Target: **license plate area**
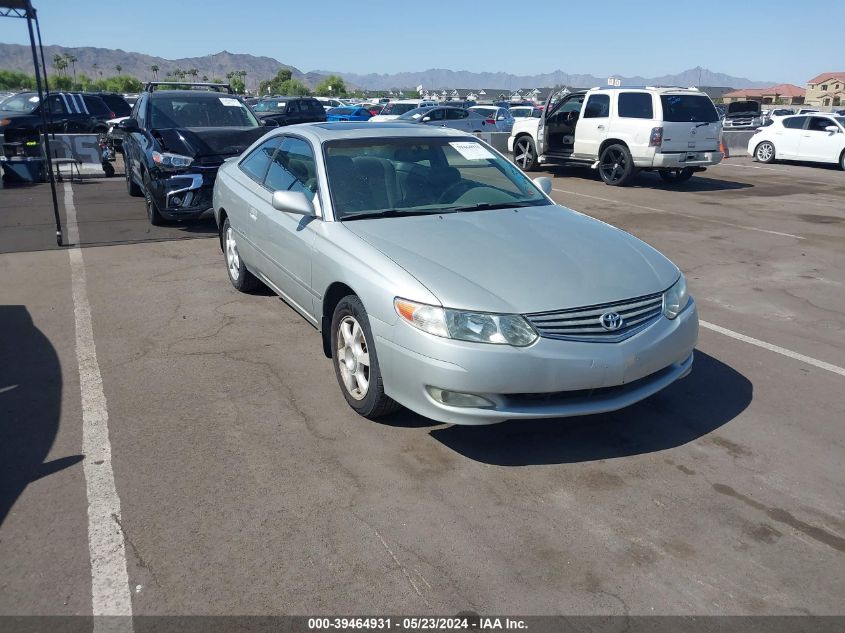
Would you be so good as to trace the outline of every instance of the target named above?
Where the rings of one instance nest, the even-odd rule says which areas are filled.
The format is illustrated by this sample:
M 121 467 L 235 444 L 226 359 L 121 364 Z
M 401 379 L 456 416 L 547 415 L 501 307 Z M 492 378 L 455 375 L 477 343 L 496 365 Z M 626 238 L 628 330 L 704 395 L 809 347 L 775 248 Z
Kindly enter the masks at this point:
M 702 162 L 705 158 L 704 154 L 696 152 L 697 153 L 687 153 L 682 156 L 681 162 Z

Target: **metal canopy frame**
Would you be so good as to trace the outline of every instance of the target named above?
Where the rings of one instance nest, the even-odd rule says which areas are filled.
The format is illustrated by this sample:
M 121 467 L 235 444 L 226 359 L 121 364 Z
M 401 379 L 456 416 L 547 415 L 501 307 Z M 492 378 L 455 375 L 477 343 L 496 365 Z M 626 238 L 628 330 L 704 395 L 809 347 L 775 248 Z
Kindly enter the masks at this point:
M 49 90 L 40 31 L 36 11 L 32 5 L 31 0 L 0 0 L 0 17 L 22 18 L 26 20 L 29 34 L 37 88 L 41 112 L 43 144 L 51 190 L 54 215 L 56 226 L 56 237 L 57 245 L 62 246 L 63 242 L 62 230 L 57 198 L 55 181 L 45 108 L 45 95 L 49 99 Z

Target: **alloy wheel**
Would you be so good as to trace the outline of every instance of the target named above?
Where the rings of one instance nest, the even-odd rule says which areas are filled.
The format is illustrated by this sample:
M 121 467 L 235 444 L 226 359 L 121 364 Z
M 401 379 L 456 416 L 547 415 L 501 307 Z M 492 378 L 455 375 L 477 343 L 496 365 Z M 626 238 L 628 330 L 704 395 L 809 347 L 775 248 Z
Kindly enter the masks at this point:
M 514 158 L 515 161 L 522 169 L 526 169 L 528 165 L 530 165 L 533 159 L 533 154 L 531 150 L 531 146 L 529 141 L 524 139 L 517 142 L 516 147 L 517 151 Z
M 612 148 L 603 153 L 600 166 L 601 173 L 605 181 L 609 183 L 617 183 L 624 177 L 627 161 L 625 154 L 620 149 Z
M 759 145 L 757 149 L 757 159 L 761 162 L 768 162 L 772 159 L 774 152 L 774 146 L 770 143 L 766 142 Z
M 336 346 L 337 352 L 335 357 L 338 363 L 343 384 L 350 396 L 356 400 L 361 400 L 365 398 L 369 390 L 370 378 L 370 358 L 364 331 L 354 316 L 346 315 L 338 325 L 336 337 Z
M 233 281 L 237 281 L 240 275 L 240 260 L 234 235 L 233 229 L 229 226 L 226 231 L 225 238 L 225 248 L 227 265 L 230 276 Z

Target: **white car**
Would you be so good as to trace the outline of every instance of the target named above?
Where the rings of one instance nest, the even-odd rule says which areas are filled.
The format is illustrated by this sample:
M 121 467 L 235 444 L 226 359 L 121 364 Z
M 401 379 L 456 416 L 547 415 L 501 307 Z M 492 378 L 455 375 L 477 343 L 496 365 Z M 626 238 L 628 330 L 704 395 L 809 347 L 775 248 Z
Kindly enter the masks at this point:
M 398 119 L 402 115 L 412 110 L 423 107 L 430 107 L 439 105 L 438 101 L 428 100 L 396 100 L 385 104 L 380 113 L 370 118 L 369 122 L 380 122 Z
M 748 145 L 747 153 L 761 163 L 770 163 L 778 159 L 814 162 L 837 163 L 845 171 L 845 117 L 821 113 L 816 113 L 809 115 L 797 115 L 774 120 L 772 124 L 758 130 L 750 139 Z
M 347 104 L 345 104 L 341 101 L 337 99 L 325 97 L 315 97 L 316 100 L 320 102 L 323 107 L 326 111 L 336 107 L 342 107 Z
M 630 183 L 639 170 L 657 171 L 666 182 L 680 182 L 688 180 L 694 173 L 721 162 L 723 157 L 719 149 L 721 127 L 718 114 L 710 98 L 703 92 L 690 88 L 652 88 L 599 88 L 572 92 L 566 89 L 552 92 L 540 118 L 518 118 L 508 141 L 508 150 L 513 153 L 514 162 L 525 171 L 532 171 L 546 164 L 582 164 L 598 168 L 602 180 L 608 185 L 622 186 Z
M 511 133 L 514 123 L 514 118 L 508 109 L 495 106 L 473 106 L 467 109 L 476 112 L 486 117 L 486 122 L 495 126 L 496 131 Z
M 526 118 L 539 118 L 542 113 L 542 109 L 535 106 L 514 106 L 508 109 L 510 113 L 515 119 Z

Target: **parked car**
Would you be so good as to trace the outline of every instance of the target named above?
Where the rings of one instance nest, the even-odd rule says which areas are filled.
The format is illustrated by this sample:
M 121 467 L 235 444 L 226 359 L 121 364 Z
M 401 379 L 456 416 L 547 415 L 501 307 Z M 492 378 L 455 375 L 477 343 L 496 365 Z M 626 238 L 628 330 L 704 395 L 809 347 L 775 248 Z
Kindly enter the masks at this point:
M 370 119 L 371 122 L 378 122 L 392 120 L 396 119 L 403 114 L 415 109 L 423 107 L 431 107 L 439 105 L 437 101 L 416 99 L 414 100 L 399 100 L 390 102 L 384 105 L 379 113 Z
M 324 97 L 314 97 L 321 105 L 327 113 L 331 109 L 345 106 L 350 105 L 340 100 L 334 98 Z
M 543 114 L 539 119 L 527 118 L 517 120 L 507 144 L 515 163 L 526 171 L 536 170 L 541 164 L 583 164 L 598 168 L 600 176 L 607 185 L 622 186 L 630 183 L 639 170 L 657 171 L 666 182 L 679 182 L 687 180 L 694 174 L 722 161 L 722 154 L 718 151 L 721 128 L 714 105 L 706 94 L 695 89 L 671 88 L 598 88 L 589 90 L 570 91 L 565 89 L 551 93 Z
M 845 117 L 822 113 L 815 113 L 810 115 L 802 115 L 790 116 L 774 120 L 772 124 L 760 129 L 749 139 L 747 153 L 761 163 L 770 163 L 780 159 L 814 162 L 836 163 L 845 171 Z
M 396 121 L 407 123 L 450 128 L 471 132 L 496 131 L 495 122 L 490 123 L 485 117 L 476 112 L 454 107 L 426 107 L 412 110 L 400 116 Z
M 800 108 L 796 114 L 801 115 L 815 113 L 821 112 L 816 108 Z
M 228 158 L 236 156 L 268 130 L 238 96 L 226 93 L 198 90 L 155 90 L 151 88 L 137 100 L 130 117 L 118 124 L 122 132 L 127 191 L 131 196 L 144 196 L 148 220 L 155 226 L 167 221 L 196 218 L 211 207 L 212 189 L 218 168 Z
M 473 106 L 469 108 L 469 112 L 475 112 L 485 117 L 485 122 L 489 125 L 493 125 L 496 132 L 505 132 L 510 133 L 514 124 L 514 118 L 509 109 L 492 106 Z
M 334 108 L 327 111 L 326 116 L 326 121 L 368 121 L 372 116 L 368 110 L 362 107 L 343 106 Z
M 793 110 L 786 108 L 777 108 L 768 110 L 764 116 L 765 120 L 773 120 L 787 116 L 790 116 L 796 114 Z
M 326 112 L 321 103 L 312 97 L 286 97 L 282 96 L 262 100 L 252 108 L 256 115 L 263 121 L 271 120 L 280 126 L 302 123 L 326 121 Z
M 333 360 L 338 385 L 350 407 L 363 416 L 376 419 L 403 405 L 424 416 L 445 423 L 482 424 L 511 419 L 546 418 L 607 412 L 647 398 L 690 372 L 698 333 L 697 311 L 680 270 L 664 256 L 635 237 L 599 221 L 555 204 L 547 195 L 552 182 L 545 178 L 532 182 L 507 159 L 476 138 L 459 131 L 391 122 L 357 127 L 334 123 L 274 130 L 220 170 L 214 190 L 214 207 L 228 278 L 237 290 L 249 291 L 262 281 L 322 332 L 323 352 Z
M 114 93 L 85 93 L 85 96 L 92 95 L 100 98 L 108 107 L 110 111 L 115 115 L 109 118 L 120 118 L 129 116 L 132 108 L 125 98 L 122 95 Z
M 754 101 L 739 101 L 728 104 L 722 123 L 723 129 L 727 130 L 732 129 L 744 129 L 755 128 L 763 124 L 765 120 L 761 110 L 760 102 Z
M 539 118 L 542 114 L 543 110 L 535 106 L 516 106 L 508 109 L 513 119 L 528 118 Z
M 51 93 L 47 103 L 48 131 L 58 133 L 88 133 L 105 134 L 109 128 L 106 121 L 115 115 L 100 97 L 93 95 L 78 93 L 62 93 Z M 22 92 L 5 100 L 0 111 L 0 130 L 8 139 L 10 131 L 20 131 L 25 134 L 34 131 L 42 131 L 41 108 L 38 94 L 33 92 Z

